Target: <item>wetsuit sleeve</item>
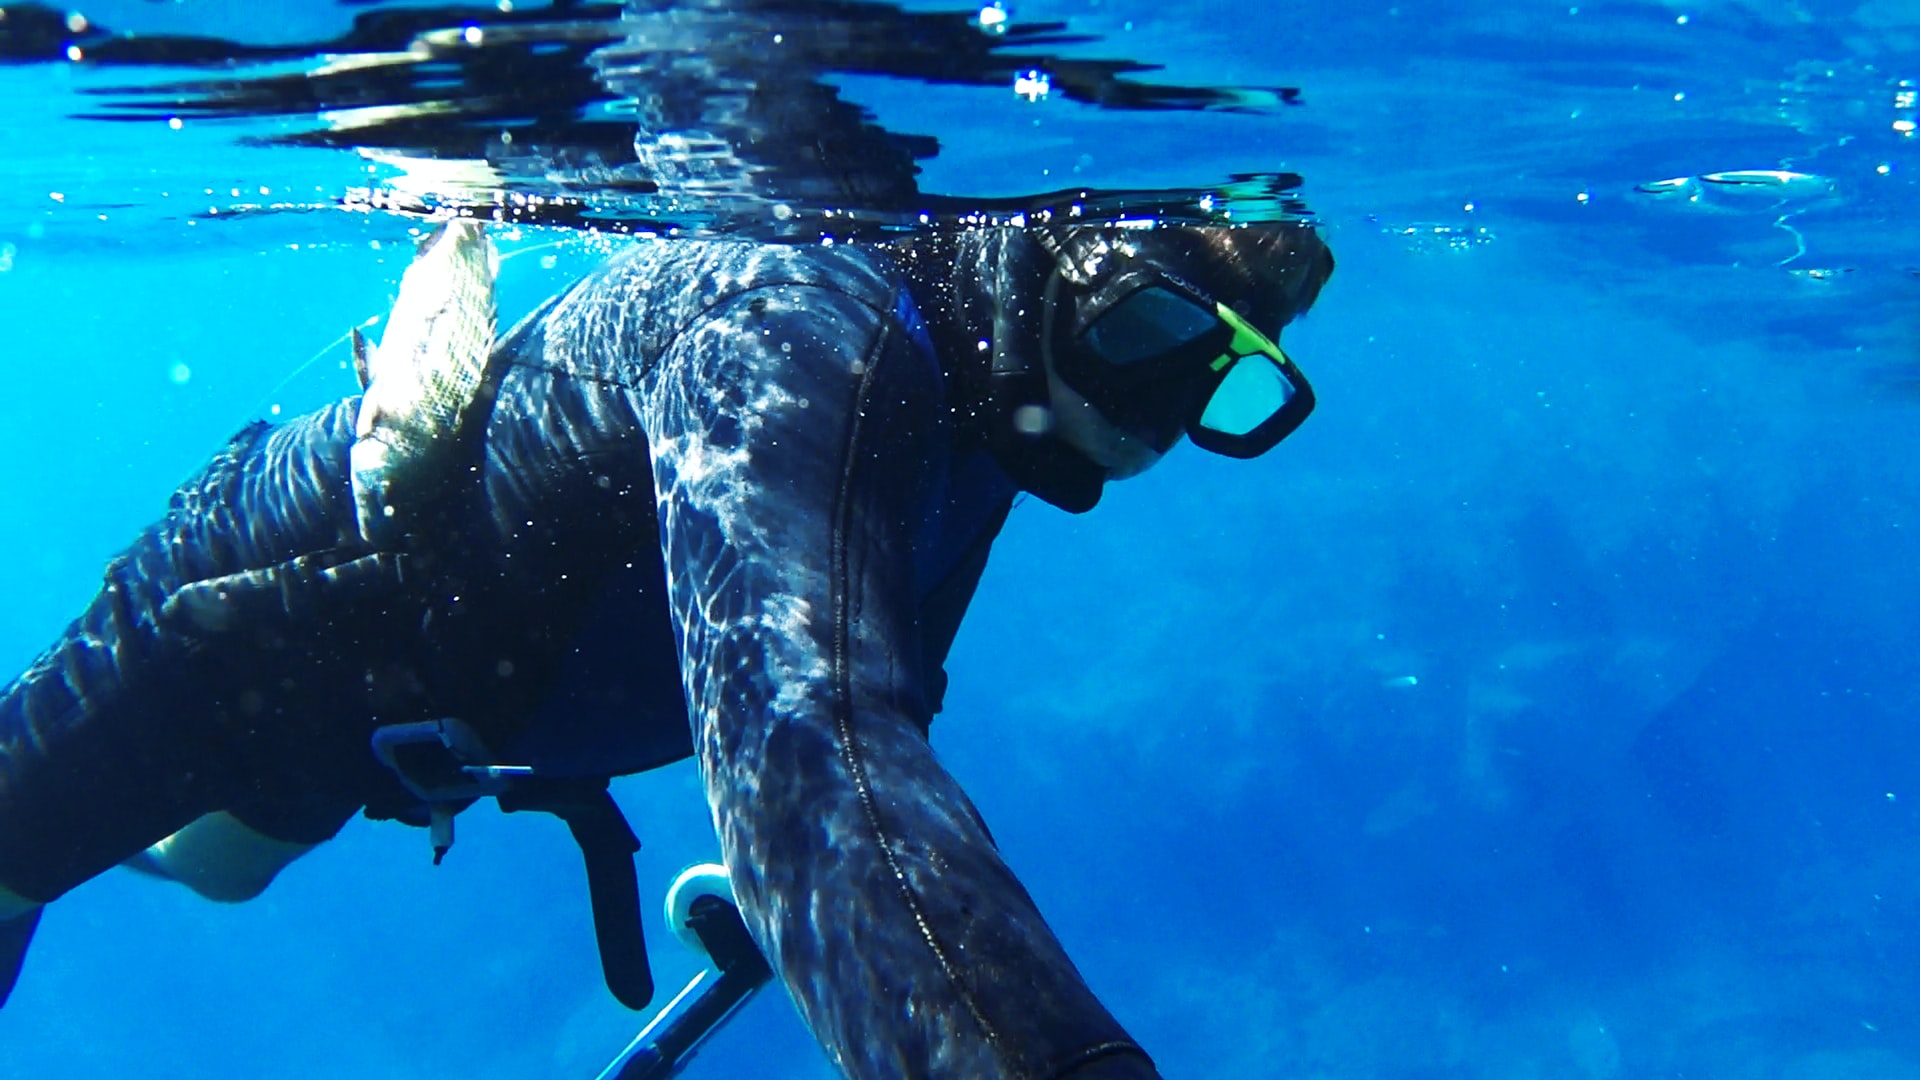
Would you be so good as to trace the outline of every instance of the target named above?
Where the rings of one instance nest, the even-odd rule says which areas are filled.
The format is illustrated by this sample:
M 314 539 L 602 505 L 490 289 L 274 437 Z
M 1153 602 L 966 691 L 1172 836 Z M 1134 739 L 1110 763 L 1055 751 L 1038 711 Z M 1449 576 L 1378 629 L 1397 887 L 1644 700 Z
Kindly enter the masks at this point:
M 917 619 L 912 544 L 928 489 L 928 466 L 948 438 L 935 374 L 886 313 L 818 287 L 780 286 L 748 290 L 679 335 L 655 368 L 645 401 L 666 565 L 699 764 L 728 867 L 747 923 L 834 1062 L 851 1077 L 1029 1077 L 1153 1075 L 1147 1060 L 1092 995 L 989 838 L 977 812 L 927 744 L 926 649 Z
M 295 622 L 325 624 L 328 606 L 365 602 L 367 573 L 382 574 L 382 560 L 351 550 L 352 513 L 344 469 L 354 413 L 350 403 L 275 428 L 250 426 L 176 492 L 166 514 L 109 564 L 100 592 L 79 619 L 0 698 L 0 884 L 29 899 L 50 900 L 214 809 L 236 809 L 256 798 L 286 733 L 270 705 L 285 692 L 272 672 L 274 657 L 299 653 L 286 631 Z M 326 806 L 283 840 L 317 843 L 351 816 L 355 805 Z

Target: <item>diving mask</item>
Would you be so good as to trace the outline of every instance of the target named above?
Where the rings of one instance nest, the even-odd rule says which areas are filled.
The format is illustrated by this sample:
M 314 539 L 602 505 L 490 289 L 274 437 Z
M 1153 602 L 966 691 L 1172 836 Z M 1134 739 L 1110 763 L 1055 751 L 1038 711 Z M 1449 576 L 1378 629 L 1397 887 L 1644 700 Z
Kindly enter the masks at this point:
M 1044 334 L 1058 377 L 1115 424 L 1164 454 L 1184 432 L 1200 448 L 1232 458 L 1254 458 L 1273 448 L 1304 421 L 1316 401 L 1309 383 L 1277 343 L 1229 307 L 1154 267 L 1133 267 L 1111 276 L 1062 309 L 1061 273 L 1049 280 Z

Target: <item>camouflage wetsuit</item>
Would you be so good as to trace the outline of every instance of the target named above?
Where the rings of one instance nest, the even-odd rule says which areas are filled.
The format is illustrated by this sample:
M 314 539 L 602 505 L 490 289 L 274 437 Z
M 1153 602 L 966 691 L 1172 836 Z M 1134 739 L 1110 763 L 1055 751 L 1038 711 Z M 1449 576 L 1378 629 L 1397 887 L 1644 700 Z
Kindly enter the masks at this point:
M 512 357 L 488 426 L 484 466 L 428 552 L 365 558 L 345 474 L 355 401 L 241 433 L 110 568 L 103 592 L 55 646 L 0 698 L 0 886 L 46 901 L 220 807 L 272 837 L 317 843 L 361 807 L 398 799 L 396 782 L 367 752 L 373 725 L 440 715 L 461 716 L 501 748 L 527 741 L 529 728 L 635 771 L 685 755 L 691 737 L 745 921 L 834 1061 L 851 1076 L 1152 1076 L 1151 1065 L 1089 992 L 925 739 L 946 652 L 1015 489 L 992 459 L 954 437 L 953 343 L 929 344 L 903 282 L 886 259 L 857 249 L 676 242 L 640 244 L 537 312 L 501 343 Z M 195 589 L 192 583 L 273 565 L 270 578 Z M 618 719 L 618 747 L 595 742 L 594 717 Z M 612 643 L 615 662 L 595 672 L 589 653 Z

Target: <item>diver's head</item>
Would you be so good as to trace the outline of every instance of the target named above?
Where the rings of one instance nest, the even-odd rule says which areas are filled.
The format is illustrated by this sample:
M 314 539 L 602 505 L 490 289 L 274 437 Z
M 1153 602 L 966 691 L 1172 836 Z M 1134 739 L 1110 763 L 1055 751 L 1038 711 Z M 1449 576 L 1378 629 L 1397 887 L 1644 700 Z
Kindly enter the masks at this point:
M 1247 459 L 1271 449 L 1302 422 L 1313 406 L 1312 389 L 1275 342 L 1283 325 L 1309 308 L 1332 269 L 1332 255 L 1311 227 L 1297 222 L 1240 226 L 1034 227 L 1029 235 L 1047 256 L 1037 342 L 1045 376 L 1046 400 L 1026 434 L 1051 436 L 1086 464 L 1084 469 L 1053 454 L 1060 489 L 1035 493 L 1069 509 L 1090 507 L 1104 481 L 1135 476 L 1158 461 L 1184 435 L 1204 450 Z
M 1136 475 L 1158 461 L 1183 435 L 1214 453 L 1256 457 L 1289 433 L 1312 408 L 1312 391 L 1275 342 L 1281 327 L 1310 307 L 1333 268 L 1332 256 L 1309 224 L 1286 222 L 1239 225 L 1156 224 L 1149 227 L 1044 224 L 913 234 L 888 241 L 954 380 L 956 417 L 1023 489 L 1063 509 L 1081 513 L 1096 504 L 1107 481 Z

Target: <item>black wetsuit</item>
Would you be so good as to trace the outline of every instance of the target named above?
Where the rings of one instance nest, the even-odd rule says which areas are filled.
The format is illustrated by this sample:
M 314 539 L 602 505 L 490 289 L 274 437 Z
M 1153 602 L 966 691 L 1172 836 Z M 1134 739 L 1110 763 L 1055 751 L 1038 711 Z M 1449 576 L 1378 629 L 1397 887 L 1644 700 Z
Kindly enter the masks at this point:
M 103 592 L 57 644 L 0 698 L 0 886 L 47 901 L 212 810 L 224 808 L 270 836 L 317 843 L 360 808 L 396 810 L 408 798 L 367 749 L 375 725 L 453 714 L 477 728 L 501 757 L 563 772 L 581 751 L 603 772 L 633 772 L 695 752 L 745 921 L 834 1061 L 850 1076 L 1152 1076 L 1151 1065 L 1089 992 L 925 738 L 944 680 L 940 666 L 1016 488 L 985 450 L 971 449 L 954 431 L 956 342 L 929 343 L 908 287 L 885 256 L 864 249 L 677 242 L 641 243 L 522 323 L 499 347 L 511 354 L 472 487 L 450 499 L 440 534 L 404 553 L 369 553 L 357 535 L 346 467 L 356 400 L 276 427 L 250 427 L 176 495 L 168 514 L 111 564 Z M 273 566 L 269 575 L 193 585 Z M 594 730 L 612 717 L 613 743 Z

